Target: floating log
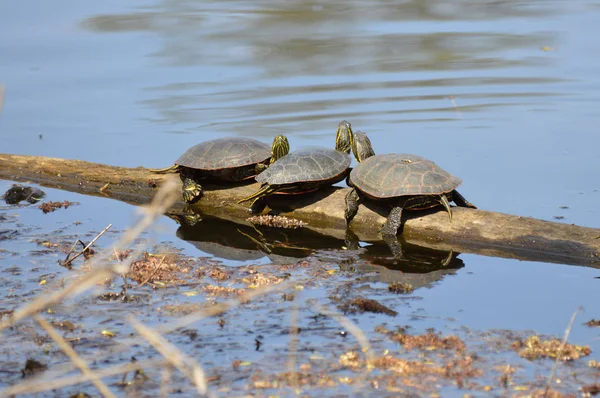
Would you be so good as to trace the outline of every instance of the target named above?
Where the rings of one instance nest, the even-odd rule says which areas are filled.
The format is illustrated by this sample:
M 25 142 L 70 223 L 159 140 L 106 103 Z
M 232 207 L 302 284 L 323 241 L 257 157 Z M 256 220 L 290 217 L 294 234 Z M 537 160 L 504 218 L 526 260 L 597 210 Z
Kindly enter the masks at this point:
M 402 236 L 408 242 L 437 249 L 524 260 L 578 265 L 600 268 L 600 229 L 583 227 L 481 210 L 453 207 L 453 221 L 449 222 L 446 211 L 406 212 L 407 217 Z M 132 204 L 143 204 L 149 202 L 163 177 L 143 167 L 125 168 L 82 161 L 43 157 L 0 154 L 0 178 L 16 181 L 24 181 L 83 194 L 108 197 Z M 349 188 L 333 187 L 318 192 L 301 195 L 275 195 L 268 206 L 280 214 L 307 222 L 310 229 L 341 239 L 345 237 L 344 198 Z M 206 183 L 204 197 L 191 207 L 201 213 L 245 224 L 249 215 L 247 206 L 235 204 L 238 200 L 249 195 L 259 187 L 255 182 L 240 186 L 216 185 Z M 351 230 L 363 241 L 370 242 L 382 239 L 377 231 L 385 220 L 388 210 L 373 202 L 362 206 L 351 224 Z M 171 211 L 175 214 L 182 214 L 185 205 L 181 201 Z

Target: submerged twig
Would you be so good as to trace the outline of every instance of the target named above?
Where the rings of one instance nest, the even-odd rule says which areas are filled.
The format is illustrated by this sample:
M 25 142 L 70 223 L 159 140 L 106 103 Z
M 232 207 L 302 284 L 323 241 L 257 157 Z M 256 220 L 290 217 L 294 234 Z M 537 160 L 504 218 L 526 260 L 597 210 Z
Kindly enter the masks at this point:
M 103 396 L 108 397 L 116 397 L 101 380 L 99 376 L 92 371 L 87 364 L 73 349 L 56 330 L 56 329 L 41 316 L 36 314 L 33 318 L 57 344 L 67 356 L 81 371 L 85 375 L 86 375 L 91 382 Z
M 98 238 L 104 234 L 107 230 L 111 228 L 113 224 L 111 223 L 106 227 L 91 241 L 78 253 L 74 256 L 75 257 L 69 258 L 69 257 L 72 252 L 73 251 L 69 252 L 69 253 L 61 265 L 68 267 L 70 266 L 70 263 L 83 254 L 95 243 Z
M 554 378 L 555 374 L 558 364 L 562 357 L 562 353 L 567 342 L 568 338 L 576 317 L 579 312 L 582 308 L 580 306 L 573 314 L 568 325 L 561 345 L 558 351 L 558 355 L 557 356 L 547 383 L 545 391 L 544 396 L 546 396 L 551 388 L 551 383 Z
M 170 363 L 178 369 L 194 383 L 199 394 L 203 395 L 207 394 L 208 389 L 206 380 L 205 373 L 200 364 L 192 358 L 185 355 L 175 346 L 157 332 L 139 322 L 134 318 L 130 318 L 129 321 L 133 327 L 137 330 L 139 334 L 147 340 L 159 353 L 169 360 Z

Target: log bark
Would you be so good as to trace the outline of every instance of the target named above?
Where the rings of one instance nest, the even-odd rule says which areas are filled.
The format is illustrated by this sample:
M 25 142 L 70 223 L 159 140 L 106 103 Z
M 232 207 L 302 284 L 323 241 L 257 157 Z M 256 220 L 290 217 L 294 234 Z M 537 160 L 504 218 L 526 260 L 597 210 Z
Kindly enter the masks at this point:
M 408 242 L 437 249 L 524 260 L 569 264 L 600 268 L 600 229 L 583 227 L 481 210 L 453 207 L 453 221 L 449 222 L 446 211 L 406 212 L 408 218 L 404 226 L 403 237 Z M 26 181 L 83 194 L 108 197 L 133 204 L 143 204 L 149 202 L 163 177 L 142 167 L 126 168 L 74 160 L 43 157 L 0 154 L 0 178 L 17 181 Z M 349 188 L 332 187 L 315 193 L 300 195 L 278 195 L 269 202 L 270 207 L 281 214 L 307 222 L 311 229 L 341 239 L 345 236 L 344 198 Z M 241 186 L 213 185 L 206 183 L 204 197 L 192 207 L 202 213 L 242 223 L 249 217 L 248 208 L 235 202 L 257 190 L 259 184 L 253 183 Z M 377 231 L 384 221 L 388 210 L 373 202 L 362 206 L 351 224 L 351 229 L 361 240 L 369 242 L 381 239 Z M 173 214 L 182 213 L 185 204 L 181 201 L 172 210 Z M 109 187 L 101 192 L 100 189 L 108 183 Z

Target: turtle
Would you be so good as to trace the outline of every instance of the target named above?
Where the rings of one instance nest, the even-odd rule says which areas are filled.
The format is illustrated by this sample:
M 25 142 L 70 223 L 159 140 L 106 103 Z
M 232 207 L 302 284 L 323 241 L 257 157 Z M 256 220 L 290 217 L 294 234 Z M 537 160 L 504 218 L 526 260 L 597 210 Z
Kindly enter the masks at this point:
M 262 184 L 260 189 L 253 194 L 237 202 L 240 203 L 251 201 L 250 211 L 254 214 L 260 213 L 266 206 L 266 198 L 273 194 L 299 194 L 311 192 L 338 182 L 346 178 L 351 162 L 350 156 L 352 137 L 352 129 L 350 123 L 344 120 L 337 125 L 335 150 L 321 147 L 309 147 L 291 152 L 271 164 L 269 168 L 256 176 L 256 181 Z
M 287 138 L 282 135 L 278 135 L 274 138 L 271 148 L 266 144 L 251 138 L 237 137 L 221 138 L 202 142 L 190 148 L 175 161 L 174 165 L 163 169 L 150 169 L 150 171 L 157 173 L 179 172 L 181 178 L 183 182 L 182 193 L 183 200 L 187 203 L 193 203 L 202 196 L 202 187 L 198 180 L 227 181 L 240 181 L 248 179 L 263 171 L 276 160 L 289 152 L 289 144 Z
M 477 208 L 467 200 L 455 189 L 461 184 L 462 180 L 452 175 L 431 161 L 423 157 L 410 154 L 391 154 L 375 155 L 369 139 L 364 133 L 357 131 L 353 136 L 352 149 L 358 165 L 352 169 L 347 179 L 348 185 L 352 188 L 346 196 L 345 218 L 348 225 L 356 214 L 362 197 L 374 200 L 387 201 L 392 207 L 388 217 L 380 232 L 383 236 L 395 236 L 401 224 L 402 210 L 422 210 L 440 206 L 444 207 L 452 222 L 452 211 L 448 202 L 452 201 L 459 207 Z

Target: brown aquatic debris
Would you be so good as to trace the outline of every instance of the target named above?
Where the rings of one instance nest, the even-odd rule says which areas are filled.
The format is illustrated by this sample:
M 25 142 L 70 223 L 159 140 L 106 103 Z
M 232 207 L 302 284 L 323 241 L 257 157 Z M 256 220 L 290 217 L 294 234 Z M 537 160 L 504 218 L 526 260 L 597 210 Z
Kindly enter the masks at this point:
M 208 272 L 209 277 L 214 280 L 217 281 L 223 281 L 230 278 L 232 273 L 231 271 L 224 270 L 223 268 L 215 267 Z
M 60 208 L 64 208 L 66 209 L 71 205 L 76 203 L 74 202 L 70 202 L 66 200 L 62 201 L 64 202 L 51 202 L 53 201 L 43 203 L 38 206 L 43 212 L 45 214 L 52 212 Z
M 30 376 L 45 370 L 46 368 L 47 370 L 47 365 L 38 361 L 34 359 L 28 358 L 30 359 L 27 359 L 24 367 L 21 371 L 24 378 L 25 377 Z
M 331 388 L 336 386 L 338 384 L 331 375 L 318 372 L 285 372 L 280 374 L 270 375 L 263 378 L 258 375 L 254 375 L 251 379 L 251 383 L 255 388 L 264 389 L 268 389 L 279 388 L 284 386 L 299 387 L 307 386 L 314 387 L 327 387 Z
M 179 284 L 184 283 L 183 277 L 187 274 L 191 274 L 192 267 L 182 259 L 167 255 L 156 255 L 149 253 L 145 253 L 141 259 L 135 261 L 131 264 L 130 269 L 126 276 L 131 279 L 141 284 L 144 283 L 154 284 L 158 283 Z
M 540 390 L 535 390 L 530 393 L 525 393 L 521 395 L 517 395 L 517 397 L 530 398 L 576 398 L 576 395 L 572 394 L 564 394 L 556 390 L 550 389 L 538 389 Z
M 353 369 L 359 369 L 363 367 L 365 363 L 365 361 L 358 352 L 354 351 L 350 351 L 340 355 L 340 356 L 338 361 L 340 365 Z
M 399 282 L 393 282 L 388 285 L 388 291 L 398 294 L 408 294 L 413 293 L 414 289 L 413 285 L 409 283 Z
M 340 305 L 339 309 L 345 313 L 368 312 L 377 313 L 381 313 L 392 316 L 396 316 L 398 313 L 394 310 L 387 307 L 375 300 L 372 299 L 360 298 L 361 297 L 350 300 L 349 302 Z
M 271 227 L 284 228 L 295 229 L 303 227 L 307 225 L 307 223 L 303 221 L 296 219 L 278 215 L 260 215 L 247 218 L 247 221 L 255 225 Z
M 552 358 L 556 359 L 561 351 L 562 340 L 557 339 L 542 341 L 539 336 L 535 335 L 529 337 L 524 341 L 520 339 L 512 343 L 512 347 L 515 351 L 519 351 L 519 355 L 524 358 L 530 360 L 545 358 Z M 587 346 L 579 346 L 566 343 L 562 350 L 562 354 L 560 359 L 566 362 L 578 359 L 583 356 L 590 355 L 591 349 Z
M 600 394 L 600 384 L 598 383 L 593 384 L 584 385 L 580 390 L 585 396 L 596 395 Z
M 403 329 L 397 332 L 389 331 L 381 326 L 377 326 L 376 331 L 387 335 L 394 341 L 398 342 L 407 350 L 417 349 L 429 351 L 441 349 L 446 350 L 456 350 L 456 352 L 461 353 L 465 351 L 466 347 L 464 342 L 458 337 L 453 335 L 444 337 L 433 331 L 428 331 L 427 333 L 413 336 L 405 333 Z
M 264 273 L 256 273 L 242 279 L 242 282 L 246 283 L 250 286 L 247 287 L 253 288 L 261 286 L 278 284 L 284 281 L 286 279 L 273 275 Z
M 404 375 L 427 374 L 435 374 L 441 376 L 445 374 L 445 370 L 441 367 L 430 364 L 426 364 L 425 362 L 411 361 L 406 360 L 389 355 L 385 355 L 376 359 L 373 365 L 379 369 L 384 369 Z

